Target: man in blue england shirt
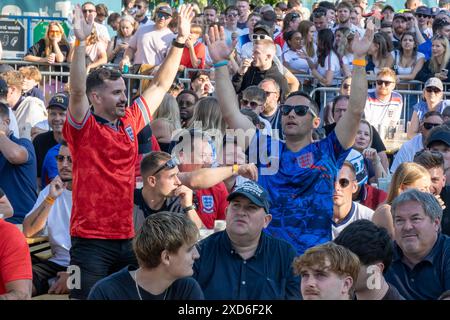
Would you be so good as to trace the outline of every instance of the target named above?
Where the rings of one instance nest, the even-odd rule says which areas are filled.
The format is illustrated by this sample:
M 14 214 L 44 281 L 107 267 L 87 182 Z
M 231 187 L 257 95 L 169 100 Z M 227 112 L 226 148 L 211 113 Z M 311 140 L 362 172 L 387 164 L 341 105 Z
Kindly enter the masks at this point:
M 337 173 L 354 142 L 357 130 L 364 108 L 367 92 L 367 82 L 364 68 L 365 62 L 365 55 L 372 41 L 374 31 L 371 19 L 363 39 L 356 38 L 353 42 L 354 59 L 353 64 L 352 91 L 347 112 L 343 115 L 334 132 L 321 141 L 312 141 L 312 131 L 320 126 L 319 108 L 307 94 L 300 92 L 291 93 L 282 108 L 282 125 L 285 141 L 271 141 L 271 138 L 260 135 L 250 121 L 238 111 L 238 102 L 228 73 L 227 60 L 230 49 L 225 43 L 223 30 L 216 27 L 210 29 L 207 44 L 216 69 L 216 90 L 223 117 L 231 129 L 241 129 L 246 138 L 246 142 L 251 141 L 249 152 L 250 160 L 257 158 L 259 173 L 259 184 L 267 190 L 272 204 L 270 212 L 273 218 L 271 223 L 266 230 L 271 235 L 286 240 L 295 246 L 298 254 L 302 254 L 308 248 L 331 240 L 331 225 L 333 213 L 332 195 L 334 190 L 334 183 Z M 271 58 L 255 51 L 253 57 L 254 61 Z M 271 155 L 269 159 L 264 159 L 263 154 Z M 255 145 L 259 149 L 255 158 Z

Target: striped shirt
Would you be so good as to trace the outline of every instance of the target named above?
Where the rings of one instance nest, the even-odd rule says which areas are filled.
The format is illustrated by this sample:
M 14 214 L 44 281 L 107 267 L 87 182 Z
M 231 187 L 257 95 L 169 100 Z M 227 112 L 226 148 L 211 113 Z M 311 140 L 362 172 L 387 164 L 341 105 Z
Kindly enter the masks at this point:
M 388 127 L 395 127 L 400 119 L 402 111 L 403 105 L 402 97 L 398 92 L 393 91 L 389 100 L 387 101 L 382 101 L 378 99 L 375 89 L 373 89 L 368 91 L 368 94 L 364 111 L 365 118 L 370 124 L 376 128 L 380 135 L 383 140 L 387 138 L 388 132 Z

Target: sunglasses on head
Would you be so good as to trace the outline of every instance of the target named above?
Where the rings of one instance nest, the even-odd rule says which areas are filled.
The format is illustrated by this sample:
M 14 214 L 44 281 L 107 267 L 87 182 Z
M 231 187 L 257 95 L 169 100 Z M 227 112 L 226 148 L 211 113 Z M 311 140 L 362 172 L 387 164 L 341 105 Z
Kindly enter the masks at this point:
M 380 86 L 384 84 L 386 86 L 390 85 L 391 84 L 395 82 L 390 81 L 380 80 L 376 80 L 376 84 Z
M 241 99 L 241 102 L 242 106 L 246 106 L 250 105 L 251 108 L 256 108 L 261 105 L 261 103 L 254 101 L 250 101 L 245 99 Z
M 439 88 L 430 86 L 431 87 L 427 87 L 425 88 L 426 92 L 430 93 L 434 92 L 432 93 L 436 93 L 436 94 L 441 92 L 441 90 Z
M 440 124 L 438 124 L 425 122 L 424 121 L 423 126 L 426 130 L 429 130 L 435 127 L 440 126 Z
M 61 163 L 65 161 L 66 160 L 69 162 L 67 163 L 72 163 L 72 159 L 71 156 L 56 155 L 55 158 L 57 162 L 61 162 Z
M 337 182 L 341 188 L 345 188 L 349 186 L 350 184 L 350 180 L 346 178 L 342 178 L 337 181 Z
M 326 16 L 326 12 L 320 11 L 316 11 L 318 12 L 313 12 L 313 17 L 316 18 L 320 18 L 324 16 Z
M 280 105 L 280 109 L 282 113 L 282 114 L 286 116 L 290 114 L 293 109 L 297 115 L 300 116 L 305 116 L 308 111 L 315 117 L 317 117 L 317 116 L 313 110 L 308 106 L 304 105 Z
M 178 159 L 175 157 L 172 158 L 166 162 L 155 171 L 152 175 L 154 176 L 158 173 L 164 169 L 172 169 L 176 167 L 179 163 Z
M 258 40 L 271 40 L 273 39 L 269 36 L 265 34 L 254 34 L 256 33 L 252 34 L 252 39 L 253 41 Z

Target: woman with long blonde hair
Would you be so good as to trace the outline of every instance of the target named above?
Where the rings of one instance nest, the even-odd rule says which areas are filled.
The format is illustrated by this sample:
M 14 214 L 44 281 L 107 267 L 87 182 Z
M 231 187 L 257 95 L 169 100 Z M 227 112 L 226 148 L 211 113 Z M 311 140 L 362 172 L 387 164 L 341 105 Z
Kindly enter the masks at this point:
M 414 188 L 424 192 L 429 192 L 431 185 L 431 176 L 427 169 L 417 163 L 409 162 L 404 162 L 397 168 L 392 177 L 388 192 L 388 196 L 386 200 L 386 203 L 378 207 L 374 213 L 372 220 L 374 223 L 382 227 L 386 228 L 391 237 L 393 237 L 394 233 L 393 219 L 391 213 L 391 206 L 394 199 L 400 194 L 409 189 Z
M 24 59 L 25 61 L 45 63 L 53 64 L 56 63 L 61 63 L 66 61 L 70 50 L 70 46 L 64 34 L 64 30 L 59 22 L 50 22 L 47 29 L 45 36 L 36 43 L 36 44 L 29 48 L 27 53 Z
M 189 124 L 189 128 L 199 128 L 200 130 L 199 124 L 201 126 L 201 130 L 210 133 L 211 136 L 216 136 L 217 129 L 223 136 L 225 133 L 226 128 L 226 124 L 224 120 L 220 111 L 220 107 L 218 102 L 216 98 L 212 97 L 204 97 L 199 100 L 194 107 L 194 110 L 192 118 Z
M 424 64 L 422 68 L 417 75 L 415 79 L 424 82 L 433 77 L 439 78 L 443 82 L 449 82 L 450 56 L 450 45 L 446 36 L 438 35 L 432 38 L 432 55 L 430 59 Z

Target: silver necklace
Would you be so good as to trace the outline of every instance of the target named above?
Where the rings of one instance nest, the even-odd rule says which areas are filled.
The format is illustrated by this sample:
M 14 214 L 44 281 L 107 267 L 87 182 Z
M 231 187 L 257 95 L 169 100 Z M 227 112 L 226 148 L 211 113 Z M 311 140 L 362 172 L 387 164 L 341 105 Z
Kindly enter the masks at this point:
M 139 269 L 137 269 L 134 274 L 134 280 L 136 288 L 136 290 L 140 300 L 142 301 L 143 300 L 141 295 L 140 292 L 140 291 L 137 279 L 137 273 Z M 164 293 L 163 301 L 164 300 L 166 300 L 166 297 L 168 292 L 168 288 L 167 288 Z

